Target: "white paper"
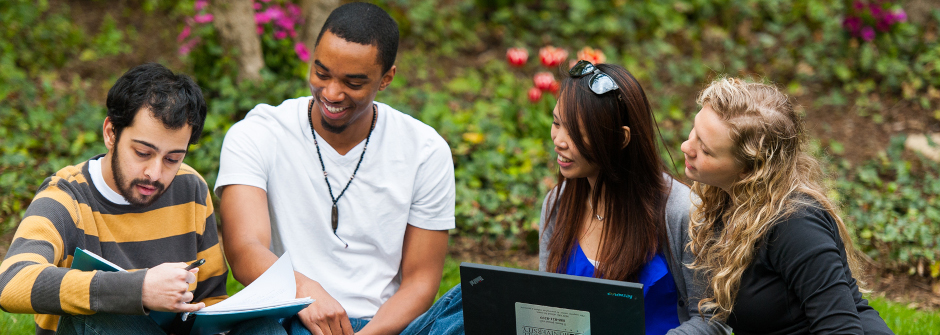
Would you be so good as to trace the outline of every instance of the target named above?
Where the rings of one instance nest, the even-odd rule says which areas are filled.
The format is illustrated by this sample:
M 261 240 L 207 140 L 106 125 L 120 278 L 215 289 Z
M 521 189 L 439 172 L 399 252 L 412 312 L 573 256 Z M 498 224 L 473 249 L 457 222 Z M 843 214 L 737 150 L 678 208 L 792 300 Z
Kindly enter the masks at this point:
M 517 302 L 516 301 L 515 307 L 517 335 L 590 335 L 590 312 L 575 310 Z
M 238 293 L 214 305 L 204 308 L 194 314 L 209 314 L 221 312 L 242 311 L 252 310 L 287 305 L 293 305 L 305 300 L 313 301 L 308 298 L 295 298 L 296 292 L 296 285 L 294 273 L 289 253 L 285 252 L 281 257 L 260 276 Z

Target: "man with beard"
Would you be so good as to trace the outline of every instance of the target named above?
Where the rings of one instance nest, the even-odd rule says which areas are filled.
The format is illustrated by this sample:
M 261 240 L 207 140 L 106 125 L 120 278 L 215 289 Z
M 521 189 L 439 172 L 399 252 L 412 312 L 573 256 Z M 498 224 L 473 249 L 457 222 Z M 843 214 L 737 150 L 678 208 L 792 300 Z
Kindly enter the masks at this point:
M 432 127 L 373 99 L 393 81 L 399 36 L 397 23 L 381 8 L 368 3 L 349 3 L 334 10 L 325 22 L 313 53 L 308 81 L 313 96 L 287 100 L 276 106 L 261 104 L 231 128 L 224 139 L 216 191 L 220 199 L 225 251 L 236 279 L 247 286 L 286 251 L 291 252 L 299 297 L 312 297 L 316 301 L 288 322 L 292 334 L 397 334 L 431 305 L 440 284 L 449 230 L 455 227 L 455 187 L 453 163 L 449 146 Z
M 43 182 L 20 224 L 0 269 L 0 306 L 6 312 L 35 314 L 36 334 L 71 334 L 96 333 L 119 334 L 163 334 L 164 330 L 147 315 L 150 311 L 193 312 L 226 298 L 227 267 L 219 244 L 213 207 L 207 184 L 197 172 L 182 162 L 190 146 L 200 138 L 207 109 L 201 90 L 190 77 L 176 74 L 157 63 L 136 66 L 123 75 L 109 91 L 103 133 L 107 152 L 76 165 L 63 168 Z M 83 271 L 70 269 L 76 247 L 98 255 L 130 272 Z M 205 265 L 186 271 L 187 263 L 205 258 Z M 273 329 L 262 320 L 245 326 Z

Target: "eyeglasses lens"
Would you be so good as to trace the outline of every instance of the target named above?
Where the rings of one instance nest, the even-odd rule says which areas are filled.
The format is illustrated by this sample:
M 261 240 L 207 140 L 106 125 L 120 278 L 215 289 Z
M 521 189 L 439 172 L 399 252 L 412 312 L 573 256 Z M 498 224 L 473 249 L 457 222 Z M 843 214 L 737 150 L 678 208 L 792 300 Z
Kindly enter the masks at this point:
M 594 93 L 599 95 L 618 89 L 618 86 L 610 76 L 602 72 L 591 63 L 584 60 L 580 60 L 569 70 L 569 74 L 573 77 L 581 77 L 593 73 L 593 76 L 589 80 L 589 87 Z
M 618 89 L 618 85 L 614 82 L 612 78 L 606 74 L 601 72 L 597 72 L 589 81 L 589 86 L 595 94 L 602 94 Z

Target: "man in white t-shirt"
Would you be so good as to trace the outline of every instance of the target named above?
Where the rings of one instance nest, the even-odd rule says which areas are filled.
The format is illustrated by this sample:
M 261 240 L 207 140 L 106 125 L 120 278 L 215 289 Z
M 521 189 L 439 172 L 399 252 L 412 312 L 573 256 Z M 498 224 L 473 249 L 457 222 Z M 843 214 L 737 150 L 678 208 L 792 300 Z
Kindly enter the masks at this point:
M 448 230 L 454 228 L 455 185 L 452 156 L 447 144 L 434 128 L 373 99 L 391 83 L 396 71 L 394 64 L 399 38 L 397 23 L 379 7 L 364 3 L 350 3 L 334 10 L 324 24 L 313 53 L 309 80 L 312 96 L 286 100 L 278 106 L 258 105 L 241 121 L 234 125 L 225 137 L 215 192 L 219 195 L 224 249 L 236 279 L 247 286 L 287 250 L 293 255 L 298 297 L 312 297 L 316 301 L 286 325 L 293 333 L 334 334 L 377 334 L 398 333 L 430 306 L 439 287 L 447 244 Z

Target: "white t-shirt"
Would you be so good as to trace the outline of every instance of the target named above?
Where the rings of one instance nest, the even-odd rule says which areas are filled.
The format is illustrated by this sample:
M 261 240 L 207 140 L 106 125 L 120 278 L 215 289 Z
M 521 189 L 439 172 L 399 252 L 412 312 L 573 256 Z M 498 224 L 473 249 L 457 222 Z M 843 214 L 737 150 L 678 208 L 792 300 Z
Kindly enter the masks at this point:
M 449 146 L 433 128 L 384 104 L 376 102 L 378 112 L 376 124 L 359 170 L 346 192 L 338 201 L 338 228 L 335 237 L 331 225 L 332 202 L 314 144 L 307 112 L 309 97 L 285 100 L 280 106 L 258 105 L 241 121 L 231 127 L 224 139 L 215 191 L 221 197 L 225 185 L 239 184 L 259 187 L 267 192 L 272 232 L 271 250 L 278 256 L 288 249 L 292 255 L 294 269 L 320 283 L 332 297 L 338 300 L 351 318 L 371 318 L 382 304 L 398 290 L 404 233 L 407 225 L 429 230 L 447 230 L 455 227 L 455 187 L 453 161 Z M 344 155 L 340 155 L 317 133 L 317 139 L 334 197 L 338 196 L 349 180 L 363 151 L 365 139 Z
M 131 205 L 122 195 L 111 189 L 109 185 L 106 184 L 101 166 L 104 157 L 103 156 L 89 161 L 88 166 L 89 173 L 95 186 L 99 193 L 103 195 L 106 199 L 115 204 L 122 205 Z

